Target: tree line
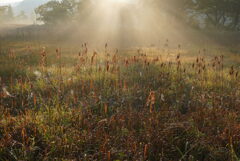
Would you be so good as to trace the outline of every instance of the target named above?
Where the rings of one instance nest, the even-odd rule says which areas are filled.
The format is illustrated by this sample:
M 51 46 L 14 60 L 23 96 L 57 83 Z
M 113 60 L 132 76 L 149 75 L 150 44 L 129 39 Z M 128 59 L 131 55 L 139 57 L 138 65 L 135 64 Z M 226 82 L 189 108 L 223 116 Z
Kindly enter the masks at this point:
M 139 4 L 158 6 L 159 10 L 168 14 L 180 20 L 185 23 L 194 27 L 199 28 L 233 30 L 240 30 L 240 0 L 147 0 L 139 0 Z M 75 14 L 79 15 L 83 9 L 83 8 L 88 7 L 89 10 L 94 9 L 94 4 L 92 0 L 63 0 L 61 1 L 51 1 L 45 4 L 38 7 L 35 11 L 38 16 L 38 20 L 42 21 L 46 24 L 55 24 L 63 20 L 70 20 Z
M 149 6 L 153 6 L 163 13 L 170 15 L 169 17 L 174 18 L 193 27 L 201 29 L 212 29 L 227 30 L 231 30 L 240 31 L 240 0 L 138 0 L 138 4 Z M 88 12 L 95 9 L 97 4 L 92 0 L 52 0 L 34 9 L 37 16 L 37 20 L 45 23 L 46 24 L 57 24 L 63 22 L 76 20 L 77 18 L 81 20 L 81 16 L 86 16 Z M 26 18 L 25 12 L 21 12 L 18 16 L 14 16 L 11 6 L 0 6 L 0 22 L 8 22 L 14 19 L 22 19 Z
M 169 6 L 168 9 L 174 11 L 173 14 L 175 16 L 182 19 L 186 22 L 197 27 L 200 27 L 200 24 L 204 25 L 203 27 L 207 28 L 220 29 L 235 30 L 239 30 L 240 28 L 240 1 L 238 0 L 153 0 L 152 4 L 153 2 L 157 5 L 162 6 L 163 4 L 163 7 Z

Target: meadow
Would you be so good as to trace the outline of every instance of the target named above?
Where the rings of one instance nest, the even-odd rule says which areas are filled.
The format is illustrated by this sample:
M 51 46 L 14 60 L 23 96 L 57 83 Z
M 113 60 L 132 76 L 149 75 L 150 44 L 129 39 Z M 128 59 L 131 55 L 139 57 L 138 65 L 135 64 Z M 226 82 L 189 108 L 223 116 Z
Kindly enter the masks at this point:
M 240 65 L 239 50 L 231 47 L 213 46 L 199 48 L 195 47 L 187 47 L 183 45 L 172 45 L 167 39 L 161 47 L 154 47 L 115 49 L 109 44 L 103 44 L 101 48 L 96 50 L 86 43 L 80 45 L 39 43 L 27 42 L 2 42 L 0 48 L 0 160 L 79 160 L 86 161 L 95 160 L 118 161 L 130 160 L 169 161 L 181 160 L 192 161 L 235 161 L 240 159 L 240 81 L 240 75 L 238 66 Z

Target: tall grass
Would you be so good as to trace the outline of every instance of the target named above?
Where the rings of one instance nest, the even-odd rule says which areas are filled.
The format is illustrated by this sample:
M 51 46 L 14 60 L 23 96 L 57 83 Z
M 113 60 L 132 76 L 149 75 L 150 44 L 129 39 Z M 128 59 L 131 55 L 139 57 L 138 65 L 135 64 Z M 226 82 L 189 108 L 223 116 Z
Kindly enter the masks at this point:
M 206 48 L 195 57 L 187 57 L 180 44 L 176 50 L 162 50 L 152 49 L 149 55 L 147 49 L 130 50 L 130 52 L 113 49 L 106 43 L 103 51 L 92 51 L 85 42 L 79 50 L 72 53 L 64 52 L 59 48 L 53 49 L 44 48 L 33 50 L 29 46 L 25 50 L 26 56 L 12 50 L 0 54 L 1 65 L 0 74 L 1 78 L 0 103 L 0 160 L 153 160 L 237 160 L 240 156 L 239 124 L 240 90 L 238 69 L 234 66 L 225 66 L 225 55 L 215 56 L 207 55 Z M 167 39 L 165 49 L 169 46 Z

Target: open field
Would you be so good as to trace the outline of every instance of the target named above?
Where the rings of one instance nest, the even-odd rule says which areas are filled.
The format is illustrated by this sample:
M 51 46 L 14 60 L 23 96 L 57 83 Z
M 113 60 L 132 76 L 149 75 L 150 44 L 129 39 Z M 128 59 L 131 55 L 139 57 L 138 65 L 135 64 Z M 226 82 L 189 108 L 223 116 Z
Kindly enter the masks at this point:
M 59 0 L 0 0 L 0 161 L 134 161 L 240 161 L 240 0 Z
M 155 161 L 159 160 L 218 161 L 234 161 L 240 159 L 240 75 L 239 71 L 240 59 L 240 51 L 237 47 L 205 46 L 200 49 L 192 46 L 172 45 L 168 40 L 160 46 L 141 48 L 134 48 L 116 49 L 105 43 L 98 49 L 91 48 L 89 44 L 76 45 L 62 44 L 50 44 L 46 42 L 13 42 L 1 42 L 0 49 L 0 160 L 105 160 L 109 161 L 138 160 L 146 160 Z

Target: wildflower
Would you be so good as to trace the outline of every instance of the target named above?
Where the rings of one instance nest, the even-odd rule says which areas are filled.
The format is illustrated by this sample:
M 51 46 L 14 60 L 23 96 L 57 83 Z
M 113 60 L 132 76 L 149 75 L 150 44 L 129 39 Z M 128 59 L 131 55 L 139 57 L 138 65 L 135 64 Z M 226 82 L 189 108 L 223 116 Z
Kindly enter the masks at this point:
M 164 101 L 165 101 L 164 96 L 165 95 L 161 94 L 161 100 Z
M 33 98 L 34 94 L 32 91 L 28 96 L 28 100 L 29 99 Z
M 42 75 L 41 72 L 37 71 L 34 71 L 34 75 L 39 79 Z
M 111 152 L 109 150 L 107 156 L 107 161 L 110 161 L 111 159 Z
M 177 55 L 177 60 L 180 59 L 180 54 Z
M 149 106 L 150 106 L 150 113 L 154 112 L 153 111 L 153 106 L 155 103 L 156 99 L 156 95 L 154 91 L 151 91 L 149 94 L 146 105 Z
M 13 97 L 15 96 L 11 95 L 9 91 L 8 91 L 6 86 L 4 86 L 3 88 L 2 86 L 3 94 L 7 97 Z
M 108 61 L 107 60 L 106 66 L 106 70 L 109 71 L 110 66 Z
M 99 121 L 98 124 L 105 123 L 107 123 L 108 120 L 107 119 L 103 119 Z
M 72 90 L 70 91 L 71 95 L 74 95 L 74 90 Z
M 230 75 L 233 75 L 234 73 L 234 67 L 232 65 L 231 68 L 229 72 Z
M 144 147 L 144 157 L 146 160 L 147 157 L 148 147 L 147 143 Z

